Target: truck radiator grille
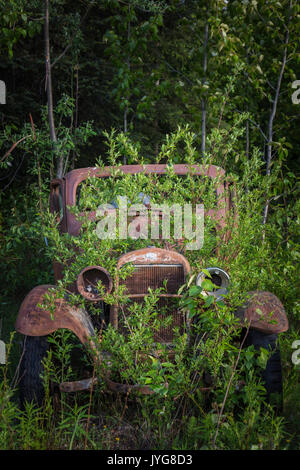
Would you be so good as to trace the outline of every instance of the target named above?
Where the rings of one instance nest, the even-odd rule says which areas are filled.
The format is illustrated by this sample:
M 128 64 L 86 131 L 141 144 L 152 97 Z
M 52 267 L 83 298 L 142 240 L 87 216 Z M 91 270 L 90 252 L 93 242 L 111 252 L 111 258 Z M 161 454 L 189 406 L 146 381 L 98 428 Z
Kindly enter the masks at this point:
M 161 293 L 165 295 L 176 295 L 179 289 L 185 281 L 184 269 L 182 265 L 170 265 L 159 264 L 155 265 L 136 265 L 134 272 L 123 281 L 126 286 L 126 294 L 131 296 L 130 305 L 134 303 L 141 304 L 144 302 L 144 296 L 148 294 L 149 287 L 153 290 L 165 287 Z M 161 297 L 157 303 L 154 310 L 157 314 L 156 318 L 164 323 L 167 318 L 171 317 L 172 321 L 168 320 L 168 325 L 162 325 L 158 330 L 154 330 L 153 335 L 155 342 L 164 343 L 172 343 L 174 334 L 174 327 L 179 327 L 180 334 L 183 332 L 184 324 L 184 316 L 178 307 L 178 298 L 170 297 Z M 125 307 L 119 314 L 119 327 L 126 335 L 126 319 L 130 312 L 129 307 Z
M 126 285 L 128 295 L 132 295 L 147 294 L 149 286 L 153 290 L 161 288 L 166 284 L 166 288 L 165 292 L 169 294 L 177 294 L 178 289 L 184 282 L 184 273 L 182 265 L 158 265 L 135 265 L 135 271 L 124 281 Z

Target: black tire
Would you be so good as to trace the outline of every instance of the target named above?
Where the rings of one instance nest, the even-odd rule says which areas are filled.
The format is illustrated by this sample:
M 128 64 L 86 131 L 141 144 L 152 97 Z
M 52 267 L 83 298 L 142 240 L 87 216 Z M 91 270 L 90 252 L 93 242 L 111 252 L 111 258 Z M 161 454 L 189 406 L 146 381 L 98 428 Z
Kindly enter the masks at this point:
M 42 360 L 46 357 L 49 346 L 46 336 L 39 337 L 25 336 L 23 346 L 22 357 L 20 367 L 20 380 L 19 385 L 21 406 L 24 408 L 25 402 L 33 402 L 39 406 L 42 405 L 45 395 L 44 385 L 41 377 L 44 371 Z
M 245 342 L 245 346 L 249 346 L 254 345 L 255 349 L 259 350 L 261 347 L 269 351 L 272 351 L 272 355 L 268 359 L 266 367 L 262 372 L 262 376 L 267 395 L 267 401 L 279 410 L 282 408 L 283 398 L 282 373 L 281 361 L 278 337 L 276 334 L 266 334 L 254 329 L 250 329 Z

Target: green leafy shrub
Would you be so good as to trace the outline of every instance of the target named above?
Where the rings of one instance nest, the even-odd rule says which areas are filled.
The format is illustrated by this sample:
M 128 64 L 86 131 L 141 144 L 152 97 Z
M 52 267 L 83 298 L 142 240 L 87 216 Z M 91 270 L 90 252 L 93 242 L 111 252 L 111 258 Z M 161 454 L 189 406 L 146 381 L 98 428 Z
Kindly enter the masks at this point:
M 295 280 L 297 252 L 296 235 L 299 219 L 292 204 L 283 212 L 275 188 L 286 190 L 291 182 L 281 183 L 281 165 L 274 169 L 272 177 L 267 178 L 262 174 L 259 153 L 255 152 L 250 161 L 241 156 L 230 169 L 235 191 L 232 195 L 238 217 L 236 225 L 230 217 L 227 225 L 231 230 L 231 239 L 225 244 L 222 231 L 217 231 L 213 221 L 205 220 L 204 245 L 200 250 L 183 251 L 192 266 L 191 275 L 181 290 L 182 297 L 177 307 L 185 313 L 184 331 L 175 330 L 172 351 L 158 341 L 155 334 L 161 326 L 159 296 L 164 289 L 149 292 L 142 304 L 130 303 L 121 286 L 105 296 L 105 304 L 122 306 L 131 312 L 120 320 L 122 327 L 120 332 L 111 327 L 97 329 L 95 340 L 98 350 L 108 356 L 110 364 L 94 368 L 92 359 L 80 349 L 84 367 L 99 380 L 88 393 L 82 392 L 75 396 L 62 393 L 57 409 L 55 396 L 45 393 L 49 419 L 38 435 L 33 433 L 44 410 L 37 411 L 29 405 L 22 414 L 12 400 L 12 392 L 6 384 L 1 390 L 1 402 L 10 404 L 4 408 L 8 418 L 2 422 L 3 449 L 12 447 L 11 435 L 16 436 L 15 447 L 21 446 L 20 433 L 27 432 L 26 448 L 137 448 L 212 449 L 275 449 L 298 445 L 293 439 L 290 445 L 284 421 L 266 402 L 265 390 L 259 374 L 270 354 L 265 350 L 255 351 L 253 347 L 242 348 L 245 331 L 237 322 L 234 313 L 250 290 L 272 290 L 286 306 L 292 329 L 280 339 L 283 352 L 285 389 L 289 394 L 287 381 L 298 382 L 298 377 L 288 355 L 290 337 L 296 336 L 299 315 Z M 208 179 L 195 177 L 179 178 L 172 169 L 173 162 L 184 157 L 188 165 L 200 161 L 193 143 L 193 134 L 187 129 L 179 129 L 177 133 L 168 137 L 159 154 L 158 161 L 169 163 L 165 177 L 151 179 L 143 174 L 122 177 L 117 167 L 124 151 L 131 163 L 142 161 L 137 148 L 124 135 L 108 134 L 108 161 L 115 169 L 111 177 L 104 179 L 89 178 L 81 190 L 79 206 L 71 209 L 82 221 L 80 236 L 71 238 L 66 234 L 60 235 L 53 215 L 45 212 L 41 230 L 48 243 L 44 252 L 49 264 L 54 259 L 67 265 L 63 280 L 58 282 L 56 296 L 67 295 L 71 303 L 88 308 L 82 296 L 70 294 L 68 287 L 88 264 L 106 267 L 115 281 L 117 258 L 127 251 L 151 245 L 164 246 L 164 241 L 147 239 L 100 240 L 96 233 L 97 221 L 79 213 L 84 209 L 96 210 L 100 204 L 114 201 L 117 195 L 127 196 L 131 203 L 138 202 L 140 193 L 149 194 L 157 204 L 164 202 L 167 196 L 172 203 L 203 202 L 206 208 L 216 205 L 216 195 Z M 53 349 L 45 360 L 45 386 L 50 393 L 51 384 L 75 379 L 77 372 L 71 361 L 72 351 L 78 347 L 72 335 L 62 330 L 48 337 Z M 200 287 L 195 285 L 195 275 L 207 267 L 218 265 L 232 275 L 229 295 L 221 302 L 205 294 L 211 289 L 211 281 L 207 278 Z M 148 386 L 152 393 L 145 396 L 133 391 L 124 397 L 110 395 L 105 387 L 108 374 L 111 380 L 131 385 Z M 267 225 L 261 226 L 266 198 L 273 198 L 277 209 L 271 212 Z M 167 248 L 184 250 L 187 239 L 179 248 L 176 239 L 169 237 Z M 94 319 L 102 314 L 101 305 L 96 305 L 88 310 Z M 126 436 L 126 425 L 135 430 L 136 438 L 130 442 Z M 18 415 L 22 424 L 18 429 L 11 420 L 12 415 Z M 133 271 L 129 265 L 120 275 L 124 280 Z M 170 320 L 167 313 L 162 324 L 167 325 Z

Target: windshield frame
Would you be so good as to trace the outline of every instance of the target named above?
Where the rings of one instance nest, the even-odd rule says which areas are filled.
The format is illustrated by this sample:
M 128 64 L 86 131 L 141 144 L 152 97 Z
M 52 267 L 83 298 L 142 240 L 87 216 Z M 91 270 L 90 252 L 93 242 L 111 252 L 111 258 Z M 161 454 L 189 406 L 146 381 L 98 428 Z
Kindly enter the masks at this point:
M 66 206 L 75 206 L 77 189 L 82 182 L 90 177 L 96 177 L 103 178 L 112 176 L 114 172 L 118 171 L 118 176 L 123 173 L 124 175 L 141 173 L 162 175 L 167 174 L 170 165 L 164 164 L 150 164 L 148 165 L 126 165 L 114 167 L 103 167 L 105 168 L 92 167 L 73 170 L 65 175 L 66 187 Z M 225 226 L 226 207 L 227 208 L 225 196 L 225 170 L 214 165 L 199 165 L 173 164 L 172 169 L 177 175 L 208 176 L 212 179 L 220 179 L 216 188 L 216 193 L 218 197 L 218 208 L 207 211 L 206 215 L 218 221 L 221 228 Z M 68 232 L 72 235 L 78 235 L 81 224 L 71 212 L 67 208 L 68 228 Z M 90 211 L 87 216 L 92 219 L 96 216 L 94 211 Z M 87 212 L 83 212 L 79 215 L 83 215 Z

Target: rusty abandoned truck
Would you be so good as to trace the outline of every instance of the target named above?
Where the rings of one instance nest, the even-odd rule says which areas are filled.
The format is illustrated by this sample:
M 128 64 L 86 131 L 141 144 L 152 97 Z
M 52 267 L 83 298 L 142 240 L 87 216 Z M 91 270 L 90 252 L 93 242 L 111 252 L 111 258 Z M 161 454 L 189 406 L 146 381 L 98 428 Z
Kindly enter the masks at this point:
M 70 329 L 82 344 L 95 351 L 96 347 L 92 339 L 95 334 L 94 319 L 89 313 L 87 304 L 99 302 L 100 298 L 93 292 L 89 291 L 87 284 L 91 279 L 96 283 L 100 280 L 108 293 L 114 289 L 112 278 L 108 270 L 100 266 L 87 266 L 79 273 L 74 291 L 86 299 L 87 309 L 75 308 L 69 305 L 67 298 L 56 299 L 54 311 L 50 312 L 40 307 L 47 292 L 55 285 L 41 285 L 33 288 L 23 301 L 16 322 L 16 330 L 25 336 L 21 367 L 20 392 L 23 400 L 42 402 L 44 392 L 41 376 L 43 369 L 42 361 L 48 348 L 47 336 L 59 329 Z M 130 262 L 134 267 L 134 273 L 125 281 L 128 296 L 138 302 L 142 302 L 149 289 L 157 289 L 167 280 L 167 293 L 161 294 L 160 305 L 166 305 L 179 295 L 178 290 L 187 281 L 191 268 L 187 258 L 177 250 L 151 246 L 124 253 L 118 258 L 117 266 L 118 270 Z M 250 293 L 249 301 L 236 313 L 242 322 L 251 322 L 246 345 L 253 345 L 257 350 L 260 346 L 273 350 L 263 374 L 267 395 L 274 392 L 282 394 L 282 380 L 280 356 L 277 338 L 278 334 L 288 329 L 288 322 L 283 305 L 275 295 L 269 292 L 257 291 Z M 103 168 L 87 168 L 72 170 L 62 178 L 53 180 L 50 189 L 50 211 L 58 216 L 60 231 L 74 237 L 79 235 L 81 224 L 69 208 L 77 204 L 78 187 L 90 177 L 105 178 L 111 175 L 112 167 Z M 215 190 L 218 197 L 217 207 L 209 212 L 209 216 L 215 219 L 218 227 L 226 229 L 226 216 L 233 207 L 224 170 L 213 165 L 205 166 L 192 165 L 194 175 L 208 177 L 216 186 Z M 119 172 L 129 176 L 143 173 L 148 176 L 166 174 L 166 164 L 153 165 L 126 165 L 119 167 Z M 212 294 L 216 296 L 226 294 L 230 276 L 223 270 L 217 267 L 207 267 L 216 288 Z M 173 324 L 160 329 L 160 343 L 172 343 L 174 325 L 181 327 L 184 320 L 182 315 L 175 309 L 172 313 Z M 149 386 L 113 382 L 107 375 L 106 384 L 109 389 L 118 392 L 128 392 L 134 389 L 146 394 L 152 393 Z M 58 384 L 61 390 L 68 392 L 90 389 L 93 381 L 92 376 L 80 380 Z M 108 322 L 118 329 L 118 306 L 109 306 Z M 190 173 L 190 166 L 176 163 L 173 167 L 175 174 L 184 177 Z M 63 273 L 59 263 L 53 263 L 55 281 L 62 279 Z M 93 356 L 95 361 L 103 360 L 97 352 Z M 272 322 L 263 321 L 271 312 Z M 199 273 L 196 283 L 203 279 L 204 274 Z M 90 213 L 88 217 L 93 217 L 95 213 Z M 257 313 L 258 308 L 261 315 Z

